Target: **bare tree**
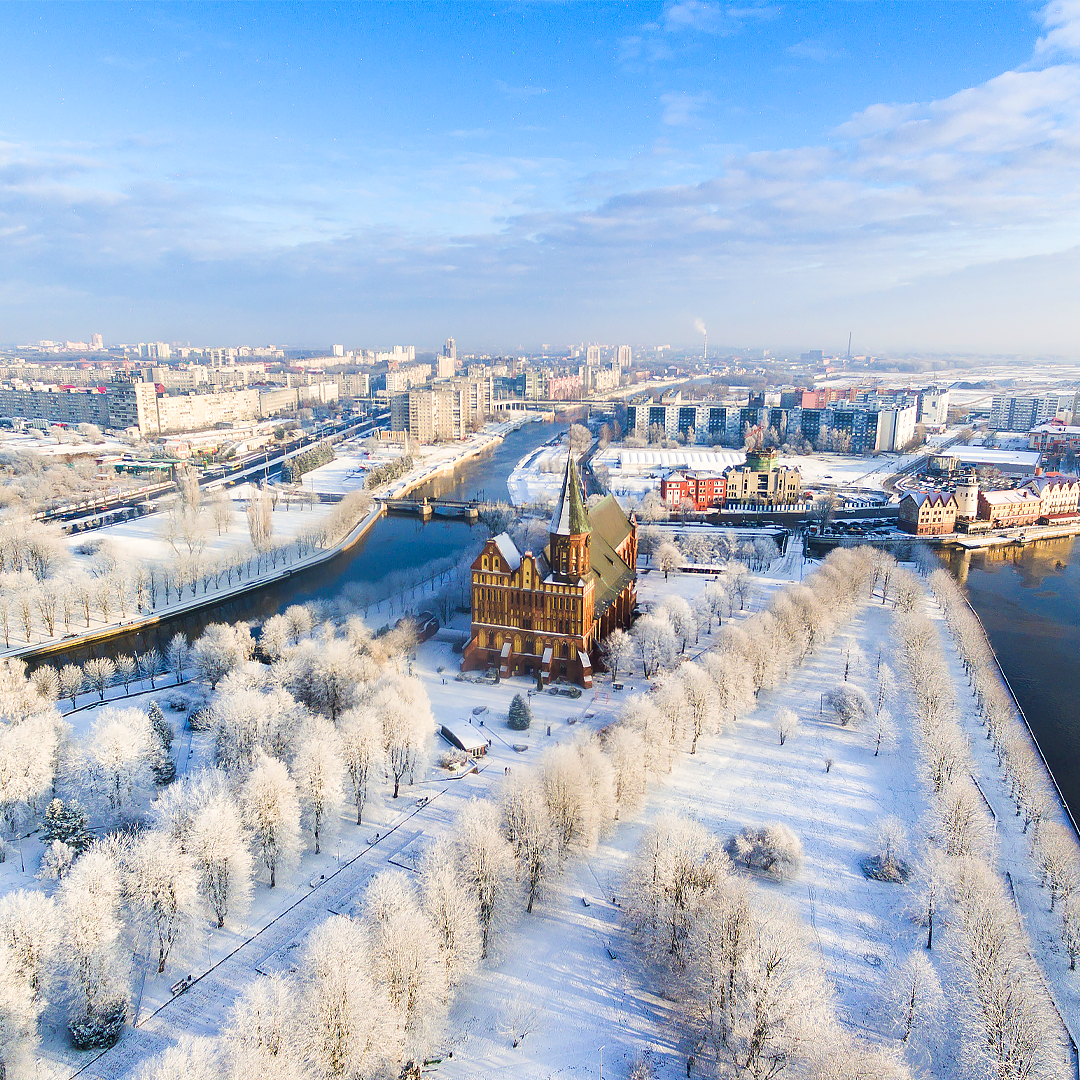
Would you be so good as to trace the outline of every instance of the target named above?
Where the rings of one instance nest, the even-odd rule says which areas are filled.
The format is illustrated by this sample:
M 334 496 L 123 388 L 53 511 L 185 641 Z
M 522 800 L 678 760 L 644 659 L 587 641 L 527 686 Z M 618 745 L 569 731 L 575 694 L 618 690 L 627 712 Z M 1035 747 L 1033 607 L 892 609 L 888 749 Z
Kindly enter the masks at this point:
M 799 718 L 792 710 L 785 708 L 779 708 L 773 714 L 773 728 L 777 733 L 781 747 L 788 739 L 793 737 L 797 734 L 799 726 Z

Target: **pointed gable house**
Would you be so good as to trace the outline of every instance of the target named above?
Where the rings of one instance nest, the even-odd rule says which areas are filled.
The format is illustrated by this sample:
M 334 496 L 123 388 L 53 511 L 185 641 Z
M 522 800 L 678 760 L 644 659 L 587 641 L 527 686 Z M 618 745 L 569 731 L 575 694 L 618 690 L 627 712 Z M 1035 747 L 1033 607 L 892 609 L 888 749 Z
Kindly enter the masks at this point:
M 488 540 L 472 566 L 472 631 L 462 659 L 462 670 L 497 667 L 501 678 L 526 673 L 545 682 L 563 677 L 590 687 L 599 642 L 616 627 L 629 627 L 636 599 L 637 526 L 632 515 L 628 518 L 611 495 L 604 498 L 590 511 L 586 510 L 575 464 L 570 452 L 560 494 L 550 521 L 548 543 L 542 553 L 520 552 L 507 532 Z

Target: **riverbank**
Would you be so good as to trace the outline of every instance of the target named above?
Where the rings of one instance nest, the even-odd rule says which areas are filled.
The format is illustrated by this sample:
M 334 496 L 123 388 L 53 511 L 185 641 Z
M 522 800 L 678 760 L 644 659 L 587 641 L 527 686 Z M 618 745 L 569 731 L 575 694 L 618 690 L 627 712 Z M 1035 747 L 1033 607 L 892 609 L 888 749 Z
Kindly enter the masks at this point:
M 206 589 L 202 594 L 157 607 L 153 611 L 128 617 L 126 613 L 110 623 L 101 622 L 81 632 L 45 637 L 38 641 L 0 650 L 0 656 L 39 660 L 147 631 L 178 618 L 215 608 L 229 606 L 239 599 L 284 584 L 291 578 L 303 575 L 310 579 L 310 572 L 331 562 L 359 545 L 384 515 L 381 506 L 375 506 L 337 543 L 302 557 L 296 557 L 295 549 L 280 565 L 267 569 L 251 580 Z M 404 494 L 441 477 L 453 476 L 455 470 L 498 448 L 508 435 L 531 421 L 532 417 L 519 416 L 474 435 L 462 444 L 446 444 L 436 447 L 412 470 L 375 494 Z M 241 617 L 230 611 L 228 622 Z M 395 568 L 387 567 L 384 576 Z

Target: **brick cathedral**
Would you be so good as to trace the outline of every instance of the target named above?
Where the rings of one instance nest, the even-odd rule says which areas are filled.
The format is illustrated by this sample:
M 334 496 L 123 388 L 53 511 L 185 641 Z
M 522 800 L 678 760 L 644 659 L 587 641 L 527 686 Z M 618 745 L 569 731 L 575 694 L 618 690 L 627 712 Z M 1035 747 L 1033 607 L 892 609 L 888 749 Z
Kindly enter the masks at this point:
M 637 524 L 632 514 L 628 519 L 613 496 L 606 496 L 590 510 L 585 509 L 573 455 L 570 451 L 560 496 L 549 525 L 549 543 L 540 554 L 520 553 L 507 532 L 488 540 L 472 566 L 472 635 L 463 653 L 462 670 L 497 667 L 502 678 L 517 674 L 539 675 L 544 684 L 561 676 L 590 688 L 599 642 L 616 627 L 629 628 L 636 600 Z

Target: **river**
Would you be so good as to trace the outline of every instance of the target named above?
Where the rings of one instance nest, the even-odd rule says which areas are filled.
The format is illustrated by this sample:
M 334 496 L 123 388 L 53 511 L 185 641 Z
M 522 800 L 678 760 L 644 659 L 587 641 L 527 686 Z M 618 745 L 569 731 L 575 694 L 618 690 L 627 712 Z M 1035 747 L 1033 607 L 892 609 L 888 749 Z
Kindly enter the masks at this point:
M 1011 546 L 972 552 L 953 550 L 947 557 L 950 567 L 966 591 L 987 632 L 990 642 L 1053 772 L 1065 800 L 1075 817 L 1080 810 L 1080 537 L 1042 542 L 1022 548 Z
M 416 518 L 386 514 L 354 547 L 329 561 L 230 600 L 205 608 L 171 617 L 159 624 L 90 645 L 78 646 L 27 663 L 30 669 L 46 662 L 54 666 L 71 662 L 82 664 L 92 656 L 112 656 L 142 652 L 154 646 L 163 650 L 171 636 L 182 631 L 193 641 L 210 622 L 262 621 L 294 604 L 316 601 L 335 603 L 364 595 L 396 571 L 407 571 L 433 561 L 455 556 L 483 535 L 484 526 L 435 517 L 425 523 Z M 451 474 L 433 478 L 414 491 L 410 497 L 434 497 L 467 500 L 509 501 L 506 479 L 521 458 L 569 425 L 552 423 L 528 423 L 506 436 L 501 444 L 462 464 Z

